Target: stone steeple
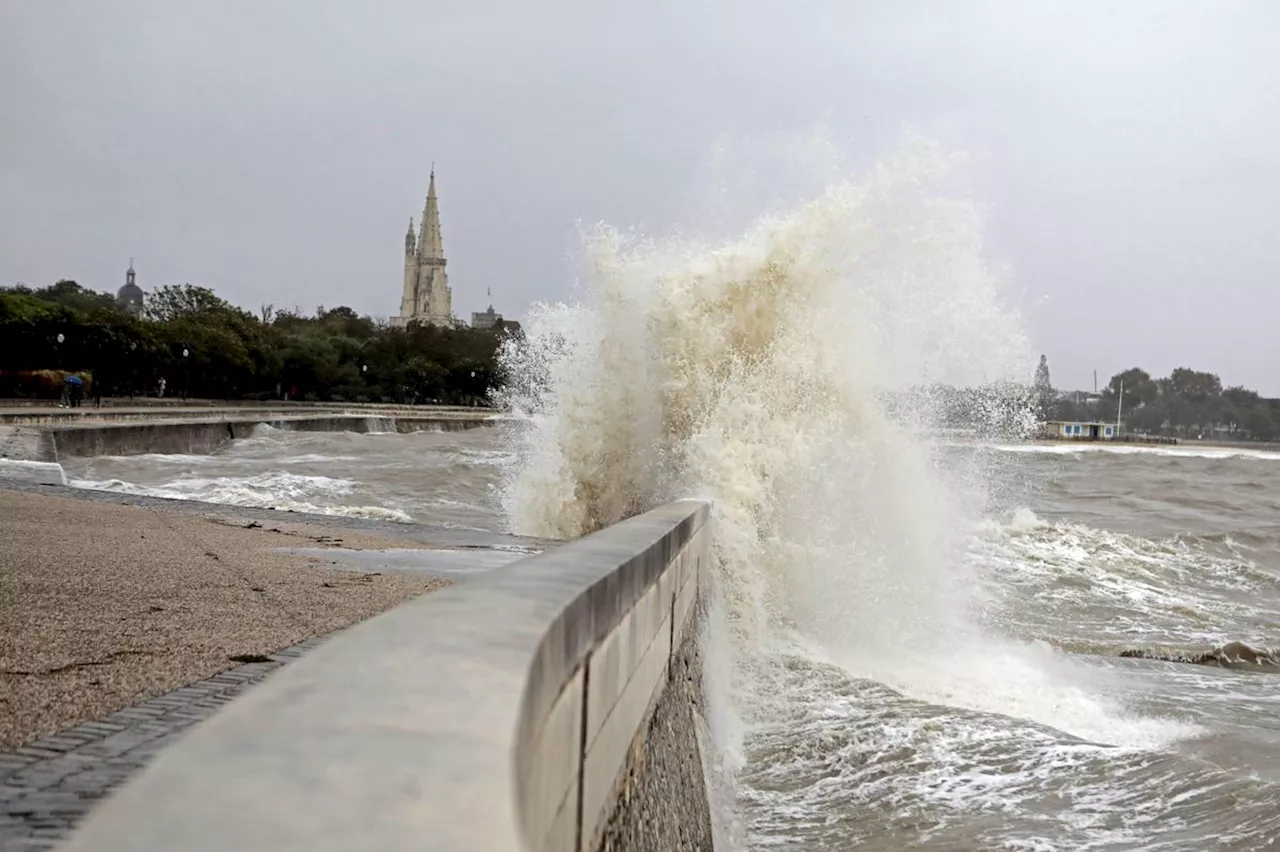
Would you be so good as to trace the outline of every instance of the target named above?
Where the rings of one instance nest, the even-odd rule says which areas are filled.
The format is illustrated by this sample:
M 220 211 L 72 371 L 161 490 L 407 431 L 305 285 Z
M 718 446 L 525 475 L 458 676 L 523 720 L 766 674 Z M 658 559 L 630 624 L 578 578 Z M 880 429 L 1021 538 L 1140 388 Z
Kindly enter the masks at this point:
M 418 235 L 415 241 L 412 217 L 405 240 L 404 275 L 400 314 L 392 319 L 393 324 L 403 326 L 416 322 L 442 326 L 451 326 L 456 324 L 452 314 L 451 293 L 446 268 L 447 262 L 444 255 L 433 166 Z
M 434 175 L 434 168 L 431 169 L 428 192 L 421 222 L 421 229 L 418 242 L 418 252 L 420 257 L 425 258 L 443 260 L 444 256 Z

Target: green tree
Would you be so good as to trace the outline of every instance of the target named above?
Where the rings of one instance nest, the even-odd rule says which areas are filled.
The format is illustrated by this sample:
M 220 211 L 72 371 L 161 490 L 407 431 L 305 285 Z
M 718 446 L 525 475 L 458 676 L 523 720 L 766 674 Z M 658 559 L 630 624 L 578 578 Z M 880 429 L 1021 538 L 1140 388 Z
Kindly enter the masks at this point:
M 1151 404 L 1159 398 L 1159 387 L 1147 371 L 1134 367 L 1115 375 L 1111 378 L 1106 390 L 1107 395 L 1113 395 L 1118 398 L 1123 387 L 1124 404 L 1135 408 L 1140 405 Z
M 166 285 L 156 288 L 145 296 L 145 313 L 149 318 L 159 322 L 170 322 L 182 318 L 214 312 L 237 312 L 238 310 L 214 294 L 210 289 L 189 284 L 181 285 Z
M 83 287 L 73 280 L 61 279 L 51 286 L 35 290 L 33 294 L 39 298 L 78 313 L 86 314 L 96 309 L 116 311 L 116 299 L 109 294 L 93 291 Z
M 255 316 L 225 301 L 208 288 L 188 285 L 160 287 L 148 295 L 142 318 L 117 311 L 110 297 L 85 291 L 69 281 L 41 291 L 0 287 L 0 372 L 56 368 L 92 371 L 100 387 L 117 394 L 152 388 L 165 377 L 170 393 L 219 398 L 277 398 L 282 391 L 295 389 L 305 399 L 485 402 L 497 380 L 498 335 L 492 331 L 415 325 L 405 328 L 386 328 L 346 307 L 318 310 L 314 317 L 266 306 Z M 0 393 L 46 393 L 48 383 L 0 379 Z
M 1212 373 L 1195 371 L 1188 368 L 1177 368 L 1170 375 L 1167 386 L 1174 395 L 1194 404 L 1202 403 L 1222 395 L 1222 385 L 1218 376 Z

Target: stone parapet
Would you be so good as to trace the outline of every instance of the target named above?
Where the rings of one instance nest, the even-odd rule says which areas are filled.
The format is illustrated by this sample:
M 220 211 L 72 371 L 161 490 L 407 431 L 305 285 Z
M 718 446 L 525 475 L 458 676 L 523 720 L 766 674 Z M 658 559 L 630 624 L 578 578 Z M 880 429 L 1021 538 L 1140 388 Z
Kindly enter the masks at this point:
M 339 634 L 185 736 L 90 817 L 66 850 L 308 850 L 433 850 L 456 852 L 711 849 L 711 826 L 695 728 L 701 697 L 698 620 L 710 569 L 708 505 L 682 500 L 399 607 Z

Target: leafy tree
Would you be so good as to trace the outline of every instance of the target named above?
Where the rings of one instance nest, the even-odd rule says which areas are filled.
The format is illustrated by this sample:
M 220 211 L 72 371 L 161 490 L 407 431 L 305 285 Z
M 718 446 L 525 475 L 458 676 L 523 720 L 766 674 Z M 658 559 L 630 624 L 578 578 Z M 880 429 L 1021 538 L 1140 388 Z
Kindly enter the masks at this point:
M 238 310 L 214 294 L 210 289 L 189 284 L 182 285 L 167 285 L 159 287 L 147 294 L 145 300 L 145 311 L 148 318 L 161 322 L 170 322 L 186 317 L 218 312 L 238 312 Z
M 1122 387 L 1125 404 L 1133 406 L 1149 404 L 1159 398 L 1159 387 L 1147 371 L 1134 367 L 1115 375 L 1111 378 L 1106 390 L 1106 395 L 1113 395 L 1119 399 Z
M 63 307 L 75 312 L 87 313 L 96 309 L 115 310 L 117 301 L 112 295 L 82 288 L 76 281 L 63 279 L 52 285 L 34 291 L 33 295 L 43 300 Z
M 1034 390 L 1036 398 L 1037 412 L 1042 419 L 1048 419 L 1052 408 L 1054 395 L 1046 356 L 1042 354 L 1035 373 L 1034 384 Z
M 1202 403 L 1222 395 L 1222 386 L 1219 378 L 1216 374 L 1195 371 L 1188 368 L 1177 368 L 1171 374 L 1168 380 L 1168 387 L 1173 394 L 1192 403 Z

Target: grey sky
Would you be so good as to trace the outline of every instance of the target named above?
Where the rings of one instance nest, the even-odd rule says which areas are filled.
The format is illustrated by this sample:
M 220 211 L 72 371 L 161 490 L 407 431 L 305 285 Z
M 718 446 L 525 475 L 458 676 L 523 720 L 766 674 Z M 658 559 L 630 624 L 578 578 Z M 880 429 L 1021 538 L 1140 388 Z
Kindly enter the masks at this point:
M 397 311 L 406 220 L 420 214 L 431 160 L 435 162 L 456 313 L 483 309 L 490 286 L 496 309 L 518 317 L 530 301 L 569 295 L 578 221 L 602 220 L 657 231 L 694 224 L 716 142 L 769 139 L 824 121 L 854 169 L 871 163 L 907 126 L 972 155 L 971 193 L 989 209 L 989 255 L 1012 270 L 1037 344 L 1048 354 L 1056 385 L 1081 388 L 1135 363 L 1162 374 L 1179 364 L 1218 371 L 1224 379 L 1280 396 L 1280 240 L 1280 157 L 1274 143 L 1280 129 L 1280 2 L 788 2 L 427 2 L 3 0 L 0 4 L 0 282 L 43 285 L 64 277 L 114 291 L 134 255 L 141 285 L 199 282 L 244 307 L 346 305 L 379 316 Z M 756 174 L 763 203 L 773 174 Z

